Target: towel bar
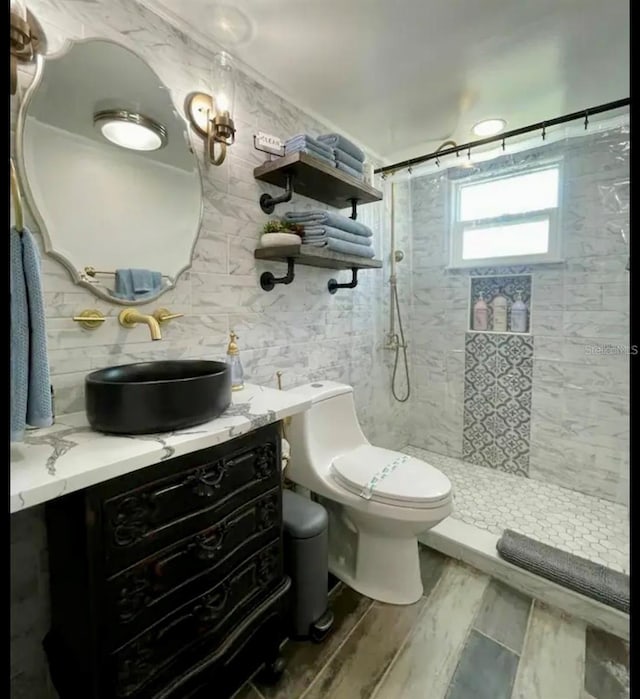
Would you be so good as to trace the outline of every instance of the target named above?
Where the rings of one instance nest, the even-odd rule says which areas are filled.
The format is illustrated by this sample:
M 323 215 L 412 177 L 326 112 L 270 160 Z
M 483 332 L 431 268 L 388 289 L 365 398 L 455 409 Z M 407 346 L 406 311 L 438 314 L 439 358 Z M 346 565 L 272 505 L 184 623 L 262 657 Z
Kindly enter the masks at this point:
M 91 266 L 86 266 L 83 270 L 84 275 L 94 278 L 97 275 L 102 275 L 115 276 L 116 272 L 114 271 L 103 271 L 97 270 Z M 170 279 L 172 278 L 168 275 L 161 274 L 162 278 Z

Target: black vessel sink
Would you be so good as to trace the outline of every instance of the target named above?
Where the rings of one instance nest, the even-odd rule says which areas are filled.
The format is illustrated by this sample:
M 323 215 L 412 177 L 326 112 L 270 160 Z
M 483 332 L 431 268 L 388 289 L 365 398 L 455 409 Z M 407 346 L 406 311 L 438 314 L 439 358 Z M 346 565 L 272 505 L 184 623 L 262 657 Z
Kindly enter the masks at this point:
M 124 434 L 143 434 L 181 429 L 204 423 L 220 415 L 231 403 L 231 378 L 229 366 L 223 362 L 200 360 L 175 360 L 146 362 L 114 366 L 90 373 L 85 380 L 85 398 L 87 417 L 92 428 L 101 432 Z

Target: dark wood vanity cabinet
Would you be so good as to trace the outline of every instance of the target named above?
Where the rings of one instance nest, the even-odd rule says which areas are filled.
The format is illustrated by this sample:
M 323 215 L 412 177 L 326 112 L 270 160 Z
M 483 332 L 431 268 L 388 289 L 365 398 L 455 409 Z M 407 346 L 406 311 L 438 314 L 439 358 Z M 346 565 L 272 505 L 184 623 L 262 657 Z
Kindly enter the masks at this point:
M 174 458 L 49 502 L 46 509 L 50 559 L 52 626 L 45 642 L 52 678 L 61 699 L 182 699 L 202 697 L 221 699 L 228 697 L 262 664 L 277 665 L 280 644 L 285 636 L 286 601 L 289 582 L 283 571 L 281 464 L 279 428 L 275 423 L 215 447 Z

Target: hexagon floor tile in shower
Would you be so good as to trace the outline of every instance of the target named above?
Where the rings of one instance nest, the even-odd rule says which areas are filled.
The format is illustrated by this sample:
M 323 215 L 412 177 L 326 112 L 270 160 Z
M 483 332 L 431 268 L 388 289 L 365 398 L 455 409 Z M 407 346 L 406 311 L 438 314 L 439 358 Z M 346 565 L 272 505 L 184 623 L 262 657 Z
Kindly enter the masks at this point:
M 418 448 L 406 447 L 403 452 L 428 462 L 446 474 L 452 484 L 454 492 L 454 518 L 496 534 L 501 534 L 505 528 L 510 528 L 537 540 L 625 573 L 629 573 L 629 517 L 625 506 L 540 481 L 497 471 Z

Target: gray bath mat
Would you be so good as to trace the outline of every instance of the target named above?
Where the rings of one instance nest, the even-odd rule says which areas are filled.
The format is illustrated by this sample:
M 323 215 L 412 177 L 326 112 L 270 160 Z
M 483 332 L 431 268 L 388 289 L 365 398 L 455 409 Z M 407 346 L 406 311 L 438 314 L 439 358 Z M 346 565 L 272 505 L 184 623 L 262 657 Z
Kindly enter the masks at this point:
M 510 529 L 505 529 L 496 546 L 501 557 L 511 563 L 621 611 L 629 614 L 629 576 L 583 558 L 537 541 Z

